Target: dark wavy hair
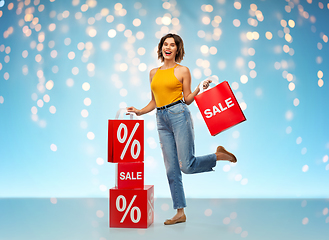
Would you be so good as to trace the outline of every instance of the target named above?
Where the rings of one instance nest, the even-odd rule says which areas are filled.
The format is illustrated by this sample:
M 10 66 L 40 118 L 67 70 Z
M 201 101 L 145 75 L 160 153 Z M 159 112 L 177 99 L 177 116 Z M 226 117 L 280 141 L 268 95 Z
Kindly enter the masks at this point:
M 179 63 L 182 61 L 185 54 L 183 41 L 181 37 L 179 35 L 171 33 L 169 33 L 162 37 L 158 45 L 158 52 L 157 50 L 158 57 L 163 63 L 164 59 L 162 52 L 162 47 L 164 43 L 167 38 L 173 38 L 177 47 L 177 52 L 175 57 L 175 61 Z

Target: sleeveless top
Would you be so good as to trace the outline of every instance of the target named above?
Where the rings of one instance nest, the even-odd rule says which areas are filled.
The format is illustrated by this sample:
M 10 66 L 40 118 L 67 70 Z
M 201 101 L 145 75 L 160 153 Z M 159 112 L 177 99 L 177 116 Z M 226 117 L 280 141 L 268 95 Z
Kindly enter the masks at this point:
M 159 67 L 153 78 L 151 84 L 151 89 L 155 98 L 155 100 L 157 107 L 161 107 L 182 99 L 183 99 L 183 93 L 182 95 L 183 88 L 183 84 L 178 80 L 174 74 L 174 70 L 178 64 L 177 64 L 173 67 L 168 69 L 162 70 Z

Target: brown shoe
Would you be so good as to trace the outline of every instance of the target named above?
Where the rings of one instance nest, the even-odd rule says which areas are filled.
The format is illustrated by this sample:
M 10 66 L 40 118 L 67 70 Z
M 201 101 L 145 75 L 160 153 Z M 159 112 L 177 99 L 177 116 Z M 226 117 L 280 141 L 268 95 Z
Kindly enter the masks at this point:
M 217 148 L 217 152 L 220 152 L 228 155 L 231 156 L 232 160 L 229 161 L 235 163 L 237 162 L 237 159 L 234 154 L 233 154 L 229 152 L 222 146 L 218 146 Z
M 164 225 L 171 225 L 179 223 L 186 222 L 186 216 L 185 214 L 183 215 L 177 219 L 167 219 L 164 223 Z

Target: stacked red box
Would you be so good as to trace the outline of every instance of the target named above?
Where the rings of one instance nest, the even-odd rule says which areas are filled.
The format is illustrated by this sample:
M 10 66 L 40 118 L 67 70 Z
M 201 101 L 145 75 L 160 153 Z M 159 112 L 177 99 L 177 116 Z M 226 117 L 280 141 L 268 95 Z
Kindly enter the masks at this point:
M 146 228 L 152 224 L 154 220 L 154 185 L 144 185 L 143 189 L 122 189 L 114 188 L 110 189 L 110 227 L 119 228 Z
M 117 164 L 116 173 L 116 187 L 119 189 L 134 189 L 136 188 L 140 189 L 144 188 L 144 162 L 133 162 L 131 163 L 119 163 Z
M 152 224 L 154 220 L 154 185 L 144 185 L 144 120 L 121 120 L 117 119 L 108 121 L 108 162 L 116 163 L 116 187 L 109 189 L 109 213 L 110 227 L 121 228 L 146 228 Z

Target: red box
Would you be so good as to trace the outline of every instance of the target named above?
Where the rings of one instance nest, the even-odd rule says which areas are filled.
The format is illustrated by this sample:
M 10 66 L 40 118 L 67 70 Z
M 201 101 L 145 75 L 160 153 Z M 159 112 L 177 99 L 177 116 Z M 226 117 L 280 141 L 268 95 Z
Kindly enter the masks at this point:
M 224 81 L 216 86 L 196 96 L 195 97 L 196 103 L 209 130 L 211 135 L 214 136 L 223 131 L 233 126 L 246 120 L 246 119 L 227 81 Z
M 142 162 L 134 162 L 132 163 L 119 163 L 117 164 L 116 175 L 116 187 L 119 189 L 143 188 L 144 188 L 144 163 Z
M 143 189 L 123 189 L 113 188 L 109 190 L 109 195 L 110 199 L 109 203 L 110 228 L 146 228 L 152 224 L 154 220 L 154 185 L 145 185 Z
M 121 162 L 142 162 L 144 159 L 144 120 L 108 120 L 108 162 L 112 162 L 116 163 Z

